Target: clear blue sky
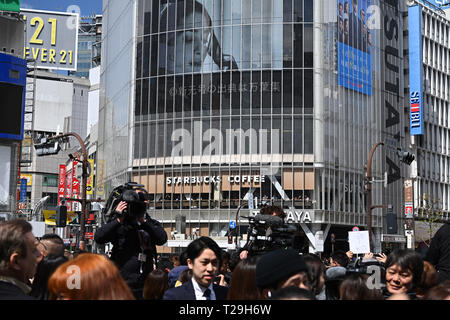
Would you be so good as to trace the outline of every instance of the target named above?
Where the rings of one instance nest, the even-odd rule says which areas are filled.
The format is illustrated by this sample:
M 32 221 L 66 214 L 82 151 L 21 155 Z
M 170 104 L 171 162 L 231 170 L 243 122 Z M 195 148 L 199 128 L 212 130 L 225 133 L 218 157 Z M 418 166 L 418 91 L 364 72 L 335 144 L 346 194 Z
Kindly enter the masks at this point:
M 70 6 L 78 6 L 81 11 L 81 16 L 89 16 L 93 14 L 102 14 L 102 0 L 21 0 L 21 8 L 26 9 L 33 9 L 53 11 L 61 11 L 66 12 Z M 72 9 L 68 11 L 74 12 Z

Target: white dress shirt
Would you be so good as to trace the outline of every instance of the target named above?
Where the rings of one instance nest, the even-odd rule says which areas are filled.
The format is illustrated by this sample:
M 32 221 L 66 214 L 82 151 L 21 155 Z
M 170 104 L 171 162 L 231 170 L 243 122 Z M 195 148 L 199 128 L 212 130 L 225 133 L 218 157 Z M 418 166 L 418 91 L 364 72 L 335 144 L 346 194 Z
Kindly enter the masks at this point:
M 199 285 L 195 280 L 193 276 L 191 279 L 193 285 L 196 298 L 196 300 L 207 300 L 205 296 L 204 297 L 204 292 L 205 292 L 207 288 L 204 288 L 205 287 Z M 212 282 L 209 287 L 208 288 L 209 288 L 211 292 L 210 296 L 210 300 L 216 300 L 216 298 L 215 291 L 214 293 Z

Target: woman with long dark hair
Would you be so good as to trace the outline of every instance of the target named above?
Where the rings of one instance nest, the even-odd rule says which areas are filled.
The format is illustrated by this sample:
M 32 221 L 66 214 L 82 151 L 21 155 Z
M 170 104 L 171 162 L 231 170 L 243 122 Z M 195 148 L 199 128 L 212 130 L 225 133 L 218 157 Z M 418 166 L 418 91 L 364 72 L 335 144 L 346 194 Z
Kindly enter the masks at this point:
M 163 296 L 165 291 L 169 289 L 168 282 L 168 272 L 160 269 L 156 269 L 151 272 L 147 277 L 144 285 L 143 292 L 143 298 L 146 300 L 161 300 Z
M 47 300 L 49 294 L 47 284 L 50 277 L 57 268 L 68 260 L 66 257 L 59 255 L 48 255 L 43 258 L 39 263 L 37 267 L 36 273 L 34 277 L 32 285 L 32 289 L 30 295 L 39 299 L 40 300 Z
M 258 300 L 263 299 L 263 296 L 256 284 L 256 267 L 259 257 L 257 256 L 253 256 L 241 261 L 236 265 L 233 272 L 227 296 L 227 300 Z

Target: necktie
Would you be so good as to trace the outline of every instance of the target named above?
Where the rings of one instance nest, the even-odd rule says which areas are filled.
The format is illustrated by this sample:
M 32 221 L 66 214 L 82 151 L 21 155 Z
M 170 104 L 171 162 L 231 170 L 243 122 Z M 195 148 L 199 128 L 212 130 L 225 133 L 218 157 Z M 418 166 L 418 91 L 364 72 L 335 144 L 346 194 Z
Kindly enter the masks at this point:
M 204 293 L 203 296 L 206 297 L 206 300 L 211 300 L 211 290 L 208 288 L 207 288 Z

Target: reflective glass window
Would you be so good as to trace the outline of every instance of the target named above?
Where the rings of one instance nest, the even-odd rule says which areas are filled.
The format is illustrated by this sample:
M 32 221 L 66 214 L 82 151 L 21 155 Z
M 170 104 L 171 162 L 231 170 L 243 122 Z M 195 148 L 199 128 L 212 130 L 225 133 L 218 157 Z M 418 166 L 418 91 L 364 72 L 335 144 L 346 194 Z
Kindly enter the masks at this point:
M 283 21 L 286 22 L 292 22 L 293 6 L 292 0 L 282 0 L 283 2 Z M 294 1 L 295 3 L 295 0 Z
M 304 24 L 304 67 L 307 67 L 312 68 L 313 66 L 313 25 L 311 24 Z
M 294 70 L 293 73 L 293 84 L 294 88 L 293 95 L 293 99 L 294 113 L 296 114 L 300 114 L 302 113 L 303 103 L 303 90 L 304 92 L 303 83 L 303 70 Z
M 284 117 L 283 120 L 283 137 L 282 135 L 283 143 L 283 147 L 282 152 L 285 153 L 292 153 L 292 118 Z
M 292 90 L 293 81 L 292 76 L 292 70 L 284 70 L 283 73 L 283 83 L 282 87 L 283 93 L 283 113 L 286 114 L 291 114 L 292 112 L 292 101 L 293 97 L 292 95 L 293 91 Z
M 263 86 L 261 79 L 261 71 L 253 71 L 252 73 L 251 86 L 250 85 L 251 91 L 251 96 L 252 112 L 253 114 L 257 114 L 261 113 L 261 92 L 268 89 L 266 85 Z
M 303 20 L 303 0 L 295 0 L 293 4 L 294 4 L 293 15 L 293 21 L 296 22 L 302 22 Z
M 241 113 L 244 114 L 250 114 L 250 102 L 251 92 L 253 89 L 253 84 L 251 81 L 251 75 L 249 71 L 244 71 L 243 70 L 242 75 L 241 84 L 242 82 L 241 91 Z
M 291 24 L 284 24 L 283 27 L 283 66 L 284 68 L 288 68 L 292 67 L 292 45 L 293 41 L 292 37 L 293 33 L 292 31 L 293 25 Z
M 314 0 L 303 0 L 304 2 L 304 21 L 307 22 L 312 22 L 313 20 L 313 10 Z
M 303 143 L 304 139 L 303 132 L 303 117 L 296 116 L 295 118 L 294 116 L 293 127 L 293 139 L 295 142 L 293 146 L 293 151 L 295 154 L 299 154 L 303 153 Z
M 272 113 L 275 114 L 280 114 L 281 112 L 282 100 L 282 75 L 281 71 L 273 71 L 272 78 L 271 88 L 272 92 Z
M 313 71 L 310 69 L 305 69 L 304 72 L 304 94 L 305 92 L 304 99 L 304 113 L 307 114 L 312 114 L 313 112 Z
M 141 106 L 141 110 L 140 110 L 142 115 L 148 115 L 149 111 L 149 81 L 148 79 L 144 79 L 142 82 L 142 86 L 141 101 L 142 101 Z
M 294 24 L 293 27 L 293 53 L 294 65 L 293 65 L 295 68 L 299 68 L 303 67 L 303 24 Z

